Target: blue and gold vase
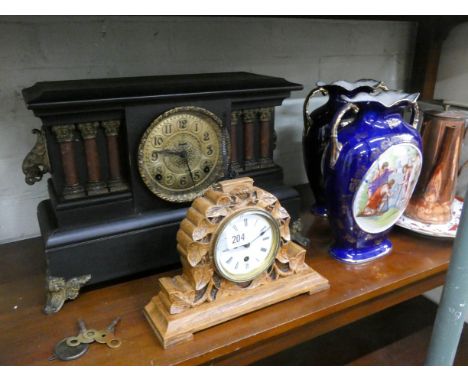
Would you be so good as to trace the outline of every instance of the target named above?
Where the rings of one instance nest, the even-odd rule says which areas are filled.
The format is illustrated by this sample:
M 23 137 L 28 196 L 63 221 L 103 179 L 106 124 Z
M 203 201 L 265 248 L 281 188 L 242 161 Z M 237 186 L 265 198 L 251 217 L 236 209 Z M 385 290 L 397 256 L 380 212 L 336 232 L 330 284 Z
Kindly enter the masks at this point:
M 421 139 L 417 129 L 419 117 L 419 110 L 416 102 L 419 94 L 409 94 L 393 91 L 376 94 L 360 93 L 352 97 L 342 96 L 345 103 L 335 115 L 330 125 L 330 143 L 326 151 L 324 169 L 328 214 L 335 241 L 329 252 L 336 258 L 344 262 L 359 263 L 375 259 L 389 253 L 393 247 L 386 235 L 405 210 L 418 179 L 422 163 L 422 153 Z M 411 123 L 406 122 L 401 115 L 408 106 L 412 109 Z M 338 131 L 341 121 L 354 114 L 354 120 Z
M 342 97 L 344 95 L 350 97 L 361 92 L 365 92 L 369 93 L 378 90 L 388 90 L 383 82 L 370 79 L 365 79 L 353 82 L 339 81 L 328 84 L 321 82 L 317 82 L 317 87 L 310 91 L 305 100 L 303 107 L 304 128 L 303 133 L 303 158 L 307 176 L 315 199 L 315 204 L 312 208 L 312 212 L 323 217 L 327 215 L 324 182 L 322 166 L 323 166 L 323 155 L 329 140 L 329 129 L 331 120 L 335 114 L 346 102 Z M 320 94 L 323 96 L 329 96 L 327 102 L 323 105 L 310 112 L 308 109 L 311 98 Z

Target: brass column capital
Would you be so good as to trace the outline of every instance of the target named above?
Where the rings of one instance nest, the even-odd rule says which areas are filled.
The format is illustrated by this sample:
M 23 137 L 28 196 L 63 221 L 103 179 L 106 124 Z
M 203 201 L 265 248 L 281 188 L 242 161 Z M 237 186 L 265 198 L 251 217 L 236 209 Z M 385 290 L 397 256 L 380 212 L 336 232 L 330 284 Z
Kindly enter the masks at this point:
M 69 142 L 73 141 L 74 135 L 75 125 L 73 124 L 69 124 L 65 125 L 57 125 L 52 127 L 52 130 L 56 136 L 58 142 L 60 143 Z
M 101 123 L 104 128 L 105 135 L 108 136 L 117 136 L 119 135 L 120 121 L 118 120 L 113 120 L 109 121 L 104 121 Z
M 234 126 L 238 125 L 237 124 L 240 113 L 239 111 L 232 111 L 231 114 L 231 127 Z
M 263 108 L 259 109 L 259 118 L 261 122 L 267 122 L 271 121 L 272 117 L 272 113 L 273 109 L 271 108 Z
M 87 123 L 80 123 L 78 124 L 78 128 L 80 131 L 83 138 L 84 139 L 92 139 L 96 138 L 97 132 L 99 126 L 99 122 L 91 122 Z
M 249 123 L 254 123 L 256 115 L 256 110 L 252 110 L 246 110 L 242 112 L 243 122 L 248 124 Z

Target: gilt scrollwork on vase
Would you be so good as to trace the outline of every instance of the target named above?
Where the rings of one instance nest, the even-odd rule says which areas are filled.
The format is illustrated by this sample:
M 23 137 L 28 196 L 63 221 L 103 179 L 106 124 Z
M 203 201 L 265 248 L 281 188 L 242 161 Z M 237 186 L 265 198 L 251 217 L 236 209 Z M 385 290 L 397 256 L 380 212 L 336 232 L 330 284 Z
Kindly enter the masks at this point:
M 417 130 L 419 108 L 416 104 L 419 93 L 411 94 L 393 91 L 382 93 L 360 93 L 351 98 L 343 96 L 343 100 L 347 102 L 337 111 L 330 125 L 330 135 L 329 144 L 324 154 L 324 178 L 327 194 L 326 206 L 330 223 L 335 240 L 329 252 L 340 261 L 355 264 L 370 261 L 389 254 L 392 249 L 392 244 L 388 237 L 388 233 L 404 212 L 414 189 L 420 173 L 422 164 L 421 139 Z M 404 110 L 409 107 L 412 109 L 412 118 L 408 123 L 402 116 Z M 352 121 L 344 127 L 340 122 L 350 116 Z
M 22 163 L 22 170 L 25 176 L 25 181 L 28 185 L 32 185 L 37 182 L 41 180 L 43 176 L 50 171 L 50 164 L 48 156 L 45 135 L 44 130 L 34 129 L 33 128 L 32 133 L 36 135 L 36 142 L 31 151 L 27 154 Z
M 303 159 L 307 177 L 314 196 L 315 205 L 312 208 L 313 213 L 320 216 L 327 216 L 327 208 L 326 204 L 327 194 L 323 170 L 324 157 L 326 149 L 330 143 L 331 124 L 336 114 L 346 103 L 341 96 L 353 96 L 360 93 L 369 93 L 384 92 L 388 90 L 387 86 L 381 81 L 369 79 L 362 79 L 354 82 L 342 81 L 337 81 L 330 83 L 317 82 L 316 87 L 310 90 L 305 99 L 303 106 L 303 117 L 304 125 L 302 142 L 303 144 Z M 321 95 L 326 102 L 318 108 L 308 109 L 313 103 L 313 99 Z M 340 128 L 345 127 L 352 120 L 347 118 L 341 121 Z

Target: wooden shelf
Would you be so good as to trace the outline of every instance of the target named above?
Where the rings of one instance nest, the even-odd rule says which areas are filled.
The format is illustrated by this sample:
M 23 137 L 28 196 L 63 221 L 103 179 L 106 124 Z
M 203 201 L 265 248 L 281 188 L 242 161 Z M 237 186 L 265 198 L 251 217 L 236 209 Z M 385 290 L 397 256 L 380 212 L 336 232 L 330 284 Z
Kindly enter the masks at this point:
M 307 263 L 330 281 L 331 289 L 314 295 L 302 295 L 195 334 L 193 341 L 164 350 L 157 340 L 143 314 L 143 307 L 156 292 L 156 281 L 159 275 L 152 275 L 96 289 L 83 291 L 77 300 L 66 303 L 60 312 L 51 316 L 44 315 L 41 310 L 45 299 L 44 290 L 45 278 L 40 239 L 32 239 L 0 246 L 0 320 L 2 327 L 0 334 L 0 364 L 43 365 L 166 365 L 189 364 L 249 364 L 256 361 L 414 297 L 443 283 L 451 254 L 451 242 L 427 239 L 396 228 L 391 235 L 395 250 L 390 255 L 367 264 L 351 265 L 338 262 L 326 254 L 332 238 L 326 219 L 315 219 L 305 208 L 302 217 L 305 230 L 311 239 Z M 99 344 L 91 344 L 88 353 L 78 360 L 65 363 L 48 359 L 56 342 L 77 332 L 77 319 L 83 318 L 89 327 L 100 329 L 108 325 L 117 316 L 123 318 L 115 333 L 124 341 L 119 349 L 111 349 Z M 302 190 L 304 204 L 308 204 L 308 194 Z

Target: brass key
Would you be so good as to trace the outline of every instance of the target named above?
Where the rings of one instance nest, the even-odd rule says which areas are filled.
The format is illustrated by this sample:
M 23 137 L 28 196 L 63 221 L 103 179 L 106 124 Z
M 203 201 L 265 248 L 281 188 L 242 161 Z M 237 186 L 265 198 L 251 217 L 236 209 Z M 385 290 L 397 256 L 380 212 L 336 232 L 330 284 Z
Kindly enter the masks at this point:
M 92 332 L 90 333 L 95 333 L 96 331 L 92 329 L 90 330 L 86 329 L 85 321 L 81 320 L 77 320 L 80 327 L 80 332 L 78 336 L 74 336 L 67 338 L 66 343 L 69 346 L 73 347 L 78 346 L 78 345 L 83 343 L 88 344 L 94 342 L 94 338 L 86 336 L 87 333 Z
M 120 322 L 120 317 L 117 317 L 117 318 L 113 320 L 111 324 L 103 331 L 98 331 L 94 337 L 95 341 L 99 343 L 104 343 L 111 348 L 116 348 L 120 347 L 121 343 L 121 340 L 114 335 L 116 325 Z

